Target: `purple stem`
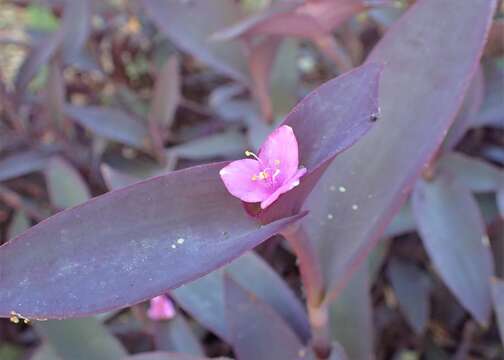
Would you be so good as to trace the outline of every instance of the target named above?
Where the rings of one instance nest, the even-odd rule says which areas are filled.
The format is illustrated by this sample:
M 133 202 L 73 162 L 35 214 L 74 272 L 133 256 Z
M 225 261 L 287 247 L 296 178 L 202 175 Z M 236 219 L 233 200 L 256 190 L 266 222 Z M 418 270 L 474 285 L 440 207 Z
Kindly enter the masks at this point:
M 312 347 L 319 360 L 324 360 L 329 358 L 331 351 L 331 334 L 329 326 L 329 316 L 328 307 L 326 303 L 322 301 L 324 296 L 324 281 L 319 258 L 313 243 L 301 224 L 295 223 L 283 230 L 282 234 L 291 245 L 298 259 L 298 264 L 307 299 L 307 305 L 308 313 L 312 334 Z

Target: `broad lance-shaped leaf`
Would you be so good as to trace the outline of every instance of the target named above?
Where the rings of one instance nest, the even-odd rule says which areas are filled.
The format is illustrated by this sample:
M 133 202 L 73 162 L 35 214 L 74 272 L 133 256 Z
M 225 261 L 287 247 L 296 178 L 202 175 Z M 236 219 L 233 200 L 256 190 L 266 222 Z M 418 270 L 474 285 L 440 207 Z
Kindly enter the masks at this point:
M 228 358 L 223 357 L 215 358 L 209 359 L 211 358 L 198 357 L 194 356 L 170 352 L 157 351 L 155 352 L 142 353 L 138 354 L 124 357 L 119 360 L 233 360 Z
M 429 318 L 430 308 L 430 293 L 431 287 L 430 280 L 427 274 L 414 264 L 408 263 L 402 260 L 392 259 L 387 268 L 387 274 L 399 303 L 399 305 L 407 321 L 412 328 L 418 335 L 422 335 L 425 330 Z
M 275 211 L 273 205 L 268 212 L 275 221 L 262 226 L 244 213 L 241 202 L 227 192 L 218 173 L 226 163 L 216 163 L 175 172 L 115 191 L 58 214 L 36 226 L 0 248 L 0 303 L 0 316 L 8 316 L 12 310 L 28 317 L 50 318 L 83 316 L 123 307 L 145 300 L 197 278 L 227 263 L 283 229 L 287 225 L 305 216 L 294 211 L 299 208 L 306 193 L 311 190 L 326 164 L 338 153 L 351 145 L 371 128 L 372 116 L 376 111 L 376 95 L 380 66 L 369 64 L 329 82 L 314 91 L 298 104 L 285 121 L 300 137 L 299 146 L 301 163 L 308 169 L 307 179 L 299 186 L 278 201 L 288 205 L 287 210 L 281 206 Z
M 467 91 L 462 105 L 453 124 L 446 137 L 443 145 L 443 149 L 448 150 L 454 148 L 473 124 L 475 118 L 482 104 L 484 95 L 484 79 L 482 66 L 480 65 L 475 73 Z
M 248 252 L 224 267 L 171 291 L 170 294 L 183 309 L 189 313 L 201 324 L 228 342 L 232 339 L 228 325 L 225 320 L 224 293 L 223 274 L 225 270 L 236 282 L 271 306 L 284 318 L 303 341 L 307 341 L 310 335 L 308 321 L 305 310 L 295 295 L 282 278 L 263 260 L 253 252 Z M 124 179 L 124 175 L 107 166 L 102 168 L 106 182 L 111 185 L 115 184 L 119 188 L 139 180 L 128 178 Z
M 359 270 L 354 273 L 352 278 L 343 291 L 339 299 L 330 305 L 330 315 L 331 327 L 334 339 L 338 341 L 344 348 L 350 359 L 355 360 L 371 360 L 375 358 L 374 353 L 374 330 L 372 318 L 372 310 L 369 279 L 369 272 L 367 266 L 362 266 Z
M 230 27 L 220 31 L 213 36 L 218 39 L 232 39 L 240 36 L 244 36 L 268 34 L 288 36 L 296 36 L 310 38 L 329 33 L 344 22 L 357 13 L 364 10 L 372 5 L 372 1 L 367 2 L 360 0 L 330 0 L 314 1 L 293 0 L 289 1 L 279 2 L 274 3 L 264 11 L 245 19 Z
M 81 0 L 79 1 L 67 1 L 65 7 L 61 28 L 64 38 L 61 46 L 62 54 L 66 62 L 69 63 L 76 61 L 76 58 L 80 55 L 86 43 L 91 31 L 91 0 Z
M 285 194 L 260 215 L 263 222 L 268 222 L 276 218 L 281 214 L 293 214 L 297 212 L 327 167 L 337 154 L 344 152 L 372 128 L 379 112 L 377 99 L 378 95 L 378 88 L 382 67 L 375 63 L 369 63 L 325 83 L 306 96 L 287 116 L 281 125 L 290 125 L 296 134 L 299 148 L 299 165 L 306 167 L 307 172 L 299 186 Z
M 68 105 L 64 107 L 66 114 L 84 127 L 92 132 L 105 138 L 138 148 L 144 148 L 146 143 L 148 131 L 146 125 L 132 116 L 118 109 L 96 106 L 88 106 L 84 107 Z
M 235 353 L 240 360 L 300 360 L 304 359 L 308 360 L 313 358 L 306 351 L 300 341 L 281 317 L 269 306 L 241 287 L 229 277 L 225 276 L 224 282 L 225 290 L 226 318 L 229 323 L 232 336 L 232 345 Z
M 497 193 L 497 201 L 498 209 L 502 218 L 504 218 L 504 188 L 501 188 Z
M 504 344 L 504 281 L 500 279 L 494 278 L 492 280 L 492 286 L 493 302 L 500 334 L 502 343 Z
M 504 94 L 504 70 L 495 63 L 489 63 L 485 72 L 485 98 L 480 112 L 473 123 L 474 126 L 493 126 L 501 128 L 504 128 L 504 102 L 502 101 Z
M 90 199 L 91 197 L 90 191 L 86 184 L 76 169 L 64 159 L 56 157 L 50 160 L 45 172 L 47 185 L 50 198 L 53 205 L 58 208 L 62 209 L 82 203 Z
M 412 197 L 413 211 L 423 243 L 435 267 L 447 286 L 457 298 L 462 305 L 482 324 L 487 324 L 491 310 L 491 302 L 490 279 L 494 271 L 493 259 L 490 247 L 490 242 L 485 230 L 485 226 L 476 201 L 468 189 L 459 184 L 450 173 L 439 173 L 434 180 L 428 182 L 421 179 L 415 186 Z
M 42 41 L 32 46 L 30 52 L 23 63 L 16 76 L 15 84 L 16 90 L 19 95 L 23 93 L 30 82 L 40 69 L 43 66 L 48 63 L 51 57 L 55 55 L 57 51 L 61 49 L 66 60 L 71 61 L 72 59 L 85 43 L 90 31 L 90 8 L 89 0 L 84 0 L 80 1 L 67 1 L 61 27 L 56 31 L 50 34 Z
M 28 151 L 17 153 L 4 158 L 0 160 L 0 181 L 8 180 L 16 177 L 21 176 L 34 172 L 42 170 L 46 165 L 51 154 L 51 151 L 35 150 L 28 150 Z
M 192 330 L 190 325 L 183 314 L 177 313 L 175 317 L 167 321 L 157 321 L 154 327 L 154 340 L 156 344 L 156 349 L 159 350 L 168 351 L 172 350 L 177 352 L 199 356 L 204 356 L 204 350 L 197 336 Z
M 235 130 L 230 130 L 225 132 L 214 134 L 177 145 L 167 149 L 167 155 L 172 155 L 181 158 L 196 160 L 210 159 L 215 158 L 229 158 L 230 155 L 241 156 L 245 150 L 246 140 L 243 134 Z
M 106 194 L 49 218 L 0 248 L 0 315 L 8 317 L 12 310 L 29 318 L 58 318 L 84 316 L 130 305 L 147 299 L 192 280 L 224 264 L 278 232 L 285 226 L 301 217 L 299 215 L 261 226 L 245 214 L 240 203 L 227 193 L 218 175 L 223 164 L 217 163 L 175 172 Z
M 381 115 L 375 127 L 353 147 L 336 158 L 324 176 L 323 186 L 318 186 L 312 194 L 314 198 L 329 203 L 334 225 L 326 228 L 330 236 L 321 238 L 324 254 L 330 254 L 330 261 L 323 265 L 328 268 L 330 285 L 328 299 L 335 298 L 358 264 L 364 260 L 406 197 L 408 191 L 433 153 L 441 143 L 462 101 L 463 96 L 480 56 L 495 6 L 495 1 L 481 0 L 423 0 L 415 3 L 389 31 L 376 47 L 367 61 L 385 63 L 379 91 Z M 327 213 L 309 217 L 315 221 L 330 220 Z M 317 201 L 312 201 L 308 207 L 312 214 L 316 211 Z M 457 16 L 453 16 L 453 8 L 457 8 Z
M 37 74 L 41 67 L 48 63 L 50 59 L 56 52 L 63 40 L 63 31 L 55 31 L 38 43 L 33 45 L 21 66 L 16 75 L 15 83 L 16 91 L 18 96 L 22 95 L 25 91 L 33 77 Z
M 100 321 L 94 318 L 88 318 L 86 319 L 76 319 L 61 321 L 53 320 L 35 323 L 35 328 L 51 346 L 55 353 L 59 355 L 61 359 L 84 360 L 90 359 L 97 360 L 116 360 L 128 354 L 119 341 L 112 335 L 107 330 Z
M 248 82 L 247 62 L 240 45 L 236 43 L 223 43 L 209 40 L 210 35 L 219 29 L 232 24 L 240 19 L 242 15 L 240 6 L 233 0 L 223 0 L 187 2 L 178 0 L 143 0 L 142 2 L 147 14 L 158 27 L 161 32 L 181 48 L 213 68 L 242 82 Z
M 449 153 L 440 158 L 438 165 L 441 170 L 451 173 L 456 179 L 473 192 L 494 192 L 501 188 L 504 188 L 504 170 L 501 169 L 481 159 L 474 158 L 458 153 Z
M 213 272 L 197 280 L 173 290 L 171 294 L 178 304 L 204 326 L 211 330 L 229 343 L 232 338 L 232 334 L 226 321 L 224 301 L 224 271 L 236 282 L 259 299 L 273 308 L 284 319 L 303 341 L 307 341 L 309 337 L 309 326 L 306 313 L 301 304 L 282 278 L 275 273 L 260 257 L 251 252 L 235 260 L 221 270 Z
M 175 113 L 180 100 L 180 89 L 181 83 L 180 76 L 179 63 L 177 57 L 172 55 L 161 68 L 157 76 L 151 107 L 151 111 L 149 115 L 149 121 L 153 122 L 158 125 L 162 129 L 170 129 L 171 126 L 174 120 Z

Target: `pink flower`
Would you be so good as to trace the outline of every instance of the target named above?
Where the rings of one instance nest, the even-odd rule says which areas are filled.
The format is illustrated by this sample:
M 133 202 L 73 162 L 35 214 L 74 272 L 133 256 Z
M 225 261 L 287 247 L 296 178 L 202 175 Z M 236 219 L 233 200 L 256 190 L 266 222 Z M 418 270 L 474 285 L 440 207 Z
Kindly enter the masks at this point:
M 175 315 L 175 309 L 173 304 L 171 300 L 162 294 L 161 296 L 153 297 L 150 301 L 150 305 L 147 314 L 150 319 L 155 321 L 172 319 Z
M 234 196 L 245 202 L 253 203 L 260 202 L 261 209 L 265 209 L 270 205 L 282 194 L 299 185 L 299 180 L 306 172 L 306 168 L 299 168 L 297 141 L 291 126 L 283 125 L 271 133 L 260 149 L 258 156 L 251 152 L 245 151 L 246 156 L 250 156 L 254 159 L 245 159 L 232 162 L 220 171 L 220 175 L 228 191 Z

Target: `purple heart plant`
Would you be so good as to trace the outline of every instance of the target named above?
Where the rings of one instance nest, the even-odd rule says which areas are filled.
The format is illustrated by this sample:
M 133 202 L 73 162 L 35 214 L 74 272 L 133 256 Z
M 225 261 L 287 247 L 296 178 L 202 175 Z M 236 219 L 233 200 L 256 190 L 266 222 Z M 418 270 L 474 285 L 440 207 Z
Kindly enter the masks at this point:
M 502 63 L 487 54 L 503 23 L 493 19 L 497 0 L 419 0 L 404 9 L 391 8 L 393 1 L 349 0 L 289 0 L 273 3 L 252 15 L 244 14 L 241 1 L 144 0 L 128 9 L 127 21 L 100 8 L 101 30 L 93 29 L 92 13 L 100 7 L 89 1 L 68 2 L 54 30 L 28 46 L 28 54 L 10 87 L 0 83 L 1 111 L 0 149 L 16 149 L 32 138 L 29 149 L 0 159 L 0 201 L 16 211 L 11 214 L 0 208 L 2 218 L 13 218 L 0 249 L 0 316 L 20 325 L 31 324 L 42 340 L 36 359 L 203 360 L 214 348 L 203 346 L 197 336 L 207 330 L 219 338 L 220 349 L 214 353 L 234 356 L 239 360 L 301 360 L 374 359 L 376 351 L 370 284 L 381 283 L 377 296 L 387 309 L 398 306 L 408 328 L 425 343 L 435 343 L 437 337 L 426 331 L 439 291 L 449 300 L 451 337 L 465 333 L 457 357 L 469 356 L 470 334 L 476 323 L 488 328 L 493 308 L 504 332 L 504 285 L 497 277 L 504 261 L 496 238 L 503 235 L 504 179 L 502 169 L 468 155 L 463 140 L 471 128 L 486 126 L 501 132 L 504 109 L 498 95 L 504 92 Z M 310 61 L 298 61 L 291 48 L 318 53 L 339 75 L 300 96 L 291 65 L 310 68 Z M 157 350 L 133 356 L 104 326 L 109 319 L 116 319 L 114 330 L 141 328 L 149 337 L 131 352 Z M 91 89 L 86 98 L 90 103 L 128 103 L 128 109 L 79 104 L 79 90 L 109 75 L 118 81 L 97 97 Z M 272 265 L 271 248 L 289 258 L 300 282 L 298 295 Z M 211 89 L 207 107 L 185 97 L 182 90 L 201 77 Z M 151 41 L 150 56 L 166 60 L 149 76 L 140 75 L 144 58 L 123 65 Z M 504 165 L 502 148 L 485 146 L 478 155 Z M 416 251 L 398 256 L 412 241 L 400 241 L 403 234 L 415 234 Z M 42 68 L 46 68 L 46 85 L 30 94 L 40 80 L 32 81 Z M 44 201 L 26 201 L 25 193 L 47 196 L 50 206 L 40 206 Z M 37 171 L 45 176 L 17 183 L 8 181 Z M 103 66 L 87 52 L 108 49 Z M 119 23 L 120 31 L 109 39 L 103 34 Z M 152 96 L 137 95 L 129 89 L 136 87 L 140 95 L 152 83 Z M 71 66 L 94 76 L 80 76 Z M 57 4 L 49 15 L 61 13 Z M 191 56 L 174 54 L 172 47 Z M 192 115 L 201 121 L 191 126 Z M 375 316 L 386 323 L 390 316 Z M 70 77 L 76 86 L 65 86 Z

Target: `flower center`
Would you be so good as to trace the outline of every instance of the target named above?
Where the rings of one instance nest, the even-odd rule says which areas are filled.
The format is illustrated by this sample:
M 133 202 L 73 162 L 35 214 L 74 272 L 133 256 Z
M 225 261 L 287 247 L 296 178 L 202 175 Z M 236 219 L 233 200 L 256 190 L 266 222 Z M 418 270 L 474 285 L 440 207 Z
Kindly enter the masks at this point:
M 261 180 L 265 181 L 269 181 L 270 183 L 274 183 L 277 177 L 281 172 L 279 168 L 280 160 L 274 160 L 273 162 L 275 166 L 274 168 L 268 167 L 263 167 L 261 171 L 257 174 L 254 174 L 251 179 L 254 181 Z M 248 150 L 244 152 L 246 156 L 255 158 L 260 164 L 262 166 L 264 165 L 262 161 L 256 154 Z

